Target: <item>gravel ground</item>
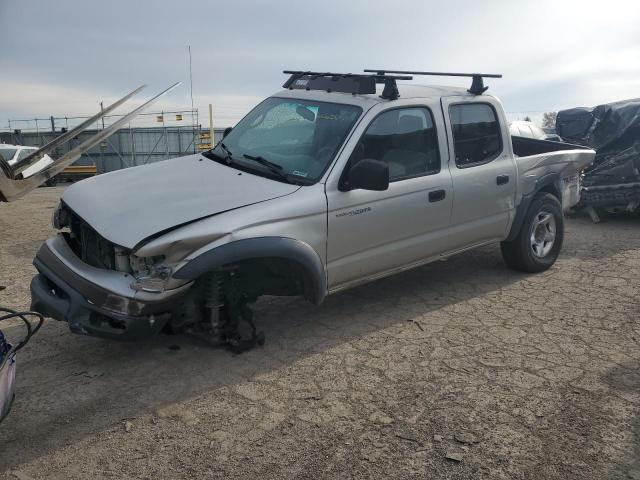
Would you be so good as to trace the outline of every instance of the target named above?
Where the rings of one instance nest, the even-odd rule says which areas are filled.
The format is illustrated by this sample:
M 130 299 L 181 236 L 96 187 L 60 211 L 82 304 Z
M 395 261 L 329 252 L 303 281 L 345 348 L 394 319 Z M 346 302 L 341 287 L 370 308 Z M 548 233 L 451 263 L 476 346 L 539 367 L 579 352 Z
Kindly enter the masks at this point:
M 497 247 L 484 248 L 330 297 L 318 308 L 296 299 L 272 299 L 258 303 L 256 315 L 268 339 L 265 346 L 239 356 L 207 347 L 187 337 L 162 335 L 143 343 L 118 343 L 70 334 L 65 325 L 51 320 L 19 356 L 17 398 L 12 412 L 0 429 L 0 478 L 366 478 L 493 479 L 640 479 L 640 346 L 640 217 L 615 217 L 597 226 L 582 218 L 568 219 L 564 252 L 554 268 L 540 275 L 521 275 L 505 269 Z M 62 188 L 41 188 L 13 205 L 0 204 L 0 285 L 8 286 L 0 295 L 0 303 L 16 309 L 28 306 L 32 258 L 42 240 L 52 233 L 49 218 Z M 19 334 L 17 323 L 6 329 L 12 337 Z

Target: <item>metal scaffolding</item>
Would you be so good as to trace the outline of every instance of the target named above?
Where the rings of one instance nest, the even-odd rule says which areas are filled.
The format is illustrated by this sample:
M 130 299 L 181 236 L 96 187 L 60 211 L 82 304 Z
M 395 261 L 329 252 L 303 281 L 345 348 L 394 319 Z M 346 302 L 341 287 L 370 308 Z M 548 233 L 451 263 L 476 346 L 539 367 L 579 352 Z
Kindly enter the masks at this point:
M 204 141 L 208 142 L 209 128 L 204 128 L 198 122 L 198 110 L 162 111 L 142 114 L 135 124 L 119 130 L 106 140 L 82 155 L 75 165 L 95 165 L 98 173 L 102 173 L 195 153 L 201 149 Z M 0 131 L 0 142 L 5 143 L 40 147 L 87 118 L 78 116 L 66 117 L 54 117 L 44 118 L 10 120 L 7 131 Z M 94 130 L 87 130 L 62 147 L 53 152 L 53 157 L 61 156 L 84 140 L 113 123 L 119 116 L 107 115 L 104 122 L 99 122 Z M 215 142 L 221 139 L 224 128 L 215 129 Z

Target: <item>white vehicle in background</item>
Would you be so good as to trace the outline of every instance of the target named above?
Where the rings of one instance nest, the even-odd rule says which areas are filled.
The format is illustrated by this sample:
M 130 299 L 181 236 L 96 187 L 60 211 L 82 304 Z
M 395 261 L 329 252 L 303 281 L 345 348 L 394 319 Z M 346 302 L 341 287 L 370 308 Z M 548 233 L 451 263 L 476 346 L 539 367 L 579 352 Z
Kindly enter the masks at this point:
M 541 140 L 545 140 L 562 142 L 562 140 L 557 134 L 549 134 L 532 122 L 528 121 L 514 121 L 509 124 L 510 135 Z
M 32 154 L 39 149 L 35 147 L 5 144 L 0 144 L 0 157 L 11 167 L 31 154 Z M 45 154 L 41 159 L 21 172 L 24 178 L 27 178 L 44 169 L 53 163 L 53 159 L 48 155 Z

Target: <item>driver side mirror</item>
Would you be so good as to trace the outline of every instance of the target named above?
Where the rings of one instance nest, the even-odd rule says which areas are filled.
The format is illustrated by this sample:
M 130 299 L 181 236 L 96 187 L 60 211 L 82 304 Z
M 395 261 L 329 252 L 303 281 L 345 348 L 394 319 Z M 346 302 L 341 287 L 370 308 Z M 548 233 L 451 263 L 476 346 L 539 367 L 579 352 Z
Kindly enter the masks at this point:
M 388 189 L 389 185 L 389 169 L 386 163 L 378 160 L 368 159 L 363 159 L 358 162 L 349 169 L 347 176 L 348 185 L 349 189 L 359 189 L 377 191 L 383 191 Z

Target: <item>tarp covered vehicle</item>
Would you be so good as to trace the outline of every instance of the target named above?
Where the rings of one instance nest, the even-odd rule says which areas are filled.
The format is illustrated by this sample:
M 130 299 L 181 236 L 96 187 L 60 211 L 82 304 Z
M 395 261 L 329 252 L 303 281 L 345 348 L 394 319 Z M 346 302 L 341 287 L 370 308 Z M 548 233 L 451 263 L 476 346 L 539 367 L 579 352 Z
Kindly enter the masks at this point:
M 576 108 L 560 111 L 557 116 L 556 131 L 565 141 L 590 147 L 597 151 L 593 164 L 585 170 L 582 182 L 581 205 L 585 207 L 623 207 L 630 211 L 636 210 L 640 204 L 640 98 L 600 105 L 594 108 Z

